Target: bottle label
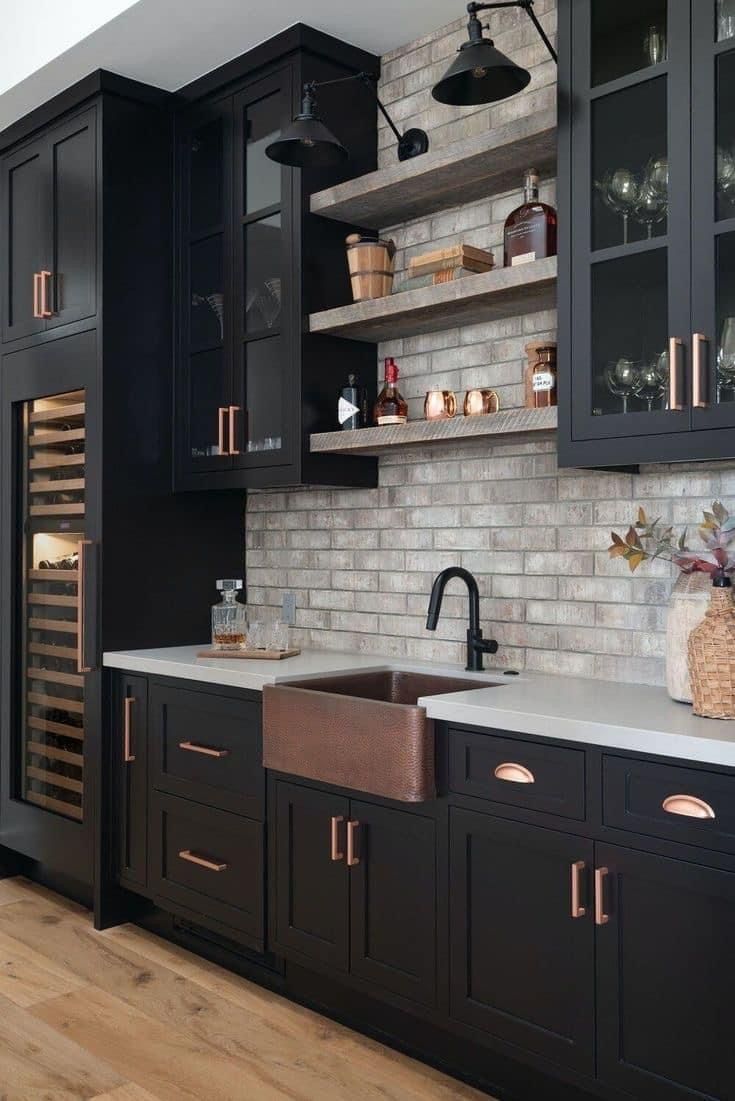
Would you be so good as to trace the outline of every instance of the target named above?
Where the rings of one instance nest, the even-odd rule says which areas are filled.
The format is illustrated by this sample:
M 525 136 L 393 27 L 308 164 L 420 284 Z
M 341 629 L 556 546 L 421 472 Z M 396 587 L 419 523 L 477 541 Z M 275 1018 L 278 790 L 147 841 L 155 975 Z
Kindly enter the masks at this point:
M 538 371 L 533 374 L 532 383 L 533 392 L 545 392 L 553 390 L 556 384 L 554 374 L 549 371 Z
M 518 266 L 527 263 L 532 262 L 536 260 L 536 251 L 531 251 L 525 253 L 519 254 L 512 257 L 511 262 L 511 266 Z
M 393 415 L 389 415 L 387 416 L 378 416 L 377 423 L 379 426 L 399 424 L 405 424 L 407 420 L 407 416 Z
M 338 420 L 340 424 L 344 424 L 348 420 L 359 413 L 360 411 L 359 407 L 350 402 L 341 396 L 338 402 Z

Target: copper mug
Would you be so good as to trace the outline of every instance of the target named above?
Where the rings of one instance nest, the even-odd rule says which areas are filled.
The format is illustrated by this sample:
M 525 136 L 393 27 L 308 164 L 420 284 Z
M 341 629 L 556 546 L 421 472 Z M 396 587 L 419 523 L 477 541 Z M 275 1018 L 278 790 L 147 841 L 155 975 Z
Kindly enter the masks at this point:
M 455 392 L 447 390 L 433 390 L 426 393 L 424 405 L 424 417 L 427 421 L 447 419 L 454 417 L 457 411 L 457 404 Z
M 500 400 L 496 391 L 491 389 L 471 389 L 466 392 L 464 400 L 464 416 L 482 415 L 499 412 L 500 407 Z

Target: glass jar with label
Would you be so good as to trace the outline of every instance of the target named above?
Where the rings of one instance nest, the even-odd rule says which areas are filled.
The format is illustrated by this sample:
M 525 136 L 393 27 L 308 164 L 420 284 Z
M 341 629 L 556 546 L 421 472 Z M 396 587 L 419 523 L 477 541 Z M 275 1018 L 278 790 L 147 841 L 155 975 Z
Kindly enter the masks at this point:
M 526 371 L 525 388 L 527 408 L 544 408 L 557 405 L 557 349 L 555 343 L 543 344 L 536 343 L 527 347 L 529 361 Z

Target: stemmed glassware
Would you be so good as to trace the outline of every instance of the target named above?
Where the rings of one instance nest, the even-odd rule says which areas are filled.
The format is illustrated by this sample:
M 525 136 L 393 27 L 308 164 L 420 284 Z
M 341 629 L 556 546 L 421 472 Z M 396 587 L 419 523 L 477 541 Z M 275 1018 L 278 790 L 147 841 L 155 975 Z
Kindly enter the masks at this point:
M 731 203 L 735 203 L 735 155 L 730 151 L 718 147 L 716 162 L 716 176 L 717 188 L 719 195 Z
M 654 157 L 649 160 L 641 177 L 627 168 L 618 168 L 607 172 L 601 181 L 595 181 L 595 187 L 607 207 L 623 217 L 623 244 L 629 244 L 629 220 L 631 215 L 642 224 L 646 226 L 648 239 L 652 238 L 653 226 L 664 220 L 668 213 L 668 159 L 664 157 Z
M 634 173 L 624 168 L 619 168 L 606 173 L 601 183 L 595 185 L 598 189 L 605 204 L 616 213 L 621 215 L 623 220 L 623 243 L 628 244 L 628 227 L 630 215 L 635 211 L 639 193 L 639 183 Z
M 735 37 L 735 0 L 717 0 L 717 41 L 723 41 Z
M 735 317 L 731 316 L 723 319 L 717 358 L 717 395 L 718 403 L 721 399 L 721 390 L 735 390 Z
M 668 386 L 669 377 L 668 354 L 664 350 L 652 361 L 643 363 L 638 372 L 638 376 L 634 388 L 634 395 L 647 403 L 647 411 L 651 413 L 654 401 L 664 396 Z
M 639 384 L 640 366 L 633 360 L 622 356 L 617 361 L 609 363 L 605 371 L 605 380 L 607 387 L 611 394 L 622 399 L 622 411 L 625 415 L 628 411 L 628 401 L 631 396 L 635 395 L 636 389 Z
M 647 180 L 640 189 L 634 213 L 637 221 L 646 226 L 648 240 L 652 238 L 653 226 L 666 219 L 668 211 L 667 197 L 661 195 Z

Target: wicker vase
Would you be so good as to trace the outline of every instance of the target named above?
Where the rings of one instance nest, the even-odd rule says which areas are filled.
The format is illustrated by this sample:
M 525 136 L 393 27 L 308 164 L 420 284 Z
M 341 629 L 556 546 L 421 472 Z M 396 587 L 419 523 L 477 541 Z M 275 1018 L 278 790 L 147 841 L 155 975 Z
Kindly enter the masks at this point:
M 709 604 L 712 582 L 710 575 L 704 572 L 680 573 L 672 591 L 669 604 L 666 627 L 666 681 L 669 694 L 673 699 L 685 703 L 692 703 L 687 647 L 690 632 L 701 623 Z
M 732 591 L 729 578 L 717 578 L 713 587 L 709 607 L 701 624 L 690 633 L 688 645 L 689 667 L 694 713 L 703 717 L 728 719 L 735 718 L 735 607 L 732 600 Z

